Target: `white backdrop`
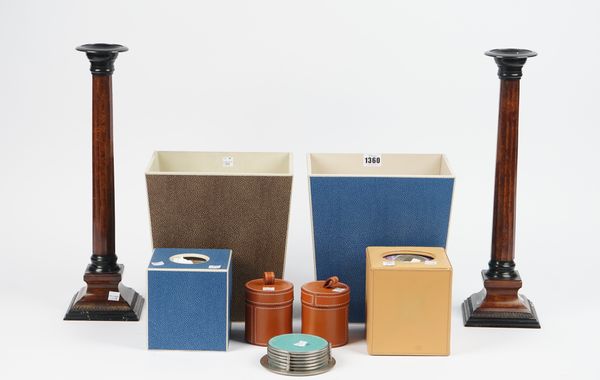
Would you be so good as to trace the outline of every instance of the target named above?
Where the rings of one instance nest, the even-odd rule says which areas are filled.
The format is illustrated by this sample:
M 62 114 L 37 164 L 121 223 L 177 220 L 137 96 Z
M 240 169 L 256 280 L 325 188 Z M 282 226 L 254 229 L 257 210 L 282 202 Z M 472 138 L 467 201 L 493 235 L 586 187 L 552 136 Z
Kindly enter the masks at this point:
M 446 153 L 457 177 L 448 249 L 454 267 L 452 356 L 448 357 L 369 357 L 360 330 L 353 333 L 352 343 L 333 352 L 339 364 L 323 378 L 362 377 L 481 378 L 529 377 L 599 379 L 597 342 L 600 337 L 597 270 L 600 197 L 598 174 L 599 113 L 600 3 L 596 1 L 331 1 L 233 0 L 211 1 L 5 1 L 0 2 L 0 159 L 3 164 L 0 197 L 2 264 L 0 268 L 0 373 L 15 379 L 47 374 L 52 378 L 119 378 L 209 378 L 221 373 L 230 378 L 272 377 L 257 362 L 266 350 L 242 343 L 238 331 L 228 353 L 146 351 L 146 309 L 141 323 L 67 322 L 61 321 L 72 295 L 83 285 L 82 276 L 91 254 L 91 80 L 87 58 L 73 48 L 81 43 L 106 42 L 126 44 L 131 50 L 119 56 L 113 81 L 117 236 L 117 254 L 126 267 L 125 282 L 146 296 L 146 265 L 152 252 L 144 172 L 153 150 L 293 151 L 295 175 L 288 244 L 287 277 L 298 286 L 312 279 L 313 267 L 305 156 L 307 152 L 377 152 Z M 523 292 L 536 304 L 542 330 L 464 328 L 459 303 L 483 287 L 479 273 L 489 261 L 499 82 L 494 61 L 482 52 L 498 47 L 530 48 L 540 54 L 526 63 L 522 82 L 516 262 L 524 281 Z

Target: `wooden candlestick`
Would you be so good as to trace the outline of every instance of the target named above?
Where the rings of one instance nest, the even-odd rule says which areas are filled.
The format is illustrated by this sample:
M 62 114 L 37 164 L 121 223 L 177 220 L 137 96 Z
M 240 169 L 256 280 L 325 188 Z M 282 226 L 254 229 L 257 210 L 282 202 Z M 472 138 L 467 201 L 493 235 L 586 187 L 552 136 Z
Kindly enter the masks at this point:
M 482 271 L 484 289 L 466 299 L 463 304 L 463 317 L 465 326 L 486 327 L 512 327 L 539 328 L 540 326 L 533 304 L 523 295 L 517 294 L 523 283 L 515 267 L 514 257 L 516 193 L 518 144 L 519 92 L 522 68 L 528 58 L 536 56 L 536 52 L 520 49 L 496 49 L 484 53 L 494 58 L 499 69 L 498 74 L 501 82 L 495 181 L 492 245 L 491 259 L 489 263 L 489 269 Z
M 93 252 L 90 263 L 87 267 L 84 277 L 87 286 L 82 288 L 74 297 L 64 318 L 66 320 L 82 320 L 139 321 L 144 300 L 136 291 L 121 284 L 121 280 L 124 266 L 117 264 L 117 257 L 115 253 L 114 169 L 113 159 L 112 96 L 112 75 L 114 71 L 114 63 L 118 53 L 127 51 L 127 47 L 110 44 L 89 44 L 77 47 L 77 51 L 84 51 L 91 63 L 93 108 L 92 115 L 93 219 Z

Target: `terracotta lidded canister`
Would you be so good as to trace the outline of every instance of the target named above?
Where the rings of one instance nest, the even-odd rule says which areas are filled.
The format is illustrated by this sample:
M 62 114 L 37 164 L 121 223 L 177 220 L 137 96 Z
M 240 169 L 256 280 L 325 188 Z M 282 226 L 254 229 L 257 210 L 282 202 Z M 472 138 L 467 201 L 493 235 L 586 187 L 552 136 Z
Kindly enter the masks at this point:
M 268 342 L 272 337 L 284 334 L 292 333 L 293 283 L 280 279 L 276 279 L 274 272 L 265 272 L 263 278 L 249 281 L 245 284 L 246 303 L 245 310 L 245 338 L 247 342 L 257 345 L 266 346 Z
M 347 343 L 348 339 L 348 317 L 350 297 L 350 290 L 349 286 L 339 281 L 338 277 L 334 276 L 324 281 L 315 281 L 304 284 L 301 289 L 302 313 L 302 333 L 320 336 L 330 342 L 333 347 L 341 346 Z

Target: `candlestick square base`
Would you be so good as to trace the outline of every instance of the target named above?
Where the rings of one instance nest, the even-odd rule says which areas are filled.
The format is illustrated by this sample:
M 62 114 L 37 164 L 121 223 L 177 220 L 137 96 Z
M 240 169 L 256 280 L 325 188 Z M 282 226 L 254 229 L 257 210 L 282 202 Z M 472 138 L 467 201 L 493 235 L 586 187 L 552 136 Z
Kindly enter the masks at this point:
M 123 265 L 119 265 L 120 269 L 118 273 L 99 273 L 91 272 L 88 267 L 84 276 L 84 280 L 87 284 L 73 298 L 65 315 L 64 320 L 86 320 L 109 321 L 139 321 L 144 303 L 144 298 L 131 288 L 127 287 L 120 283 L 122 275 L 124 269 Z
M 467 327 L 486 327 L 531 328 L 541 328 L 533 303 L 524 296 L 520 296 L 531 311 L 527 313 L 507 311 L 486 311 L 475 309 L 473 305 L 476 304 L 473 300 L 479 293 L 477 293 L 466 299 L 462 304 L 463 318 L 464 325 Z
M 540 324 L 533 303 L 527 299 L 524 295 L 519 295 L 518 290 L 523 286 L 517 271 L 517 277 L 513 279 L 495 279 L 487 277 L 484 270 L 482 272 L 485 289 L 472 295 L 463 302 L 462 307 L 464 325 L 468 327 L 492 327 L 527 328 L 540 328 Z

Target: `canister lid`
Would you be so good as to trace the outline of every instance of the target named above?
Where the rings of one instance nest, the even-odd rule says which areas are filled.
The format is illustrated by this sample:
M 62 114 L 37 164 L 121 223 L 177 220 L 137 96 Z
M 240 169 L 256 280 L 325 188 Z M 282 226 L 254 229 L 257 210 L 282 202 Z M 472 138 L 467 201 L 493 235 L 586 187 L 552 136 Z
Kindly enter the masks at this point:
M 281 279 L 276 279 L 274 272 L 264 272 L 263 278 L 253 280 L 249 281 L 245 284 L 246 289 L 256 292 L 267 293 L 271 294 L 274 293 L 284 293 L 288 292 L 293 291 L 293 285 L 291 282 Z
M 339 278 L 337 276 L 333 276 L 325 280 L 315 281 L 306 283 L 302 287 L 302 291 L 305 292 L 318 295 L 337 296 L 345 296 L 350 290 L 349 286 L 341 282 L 339 282 Z

